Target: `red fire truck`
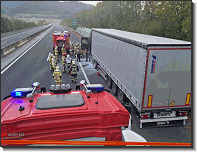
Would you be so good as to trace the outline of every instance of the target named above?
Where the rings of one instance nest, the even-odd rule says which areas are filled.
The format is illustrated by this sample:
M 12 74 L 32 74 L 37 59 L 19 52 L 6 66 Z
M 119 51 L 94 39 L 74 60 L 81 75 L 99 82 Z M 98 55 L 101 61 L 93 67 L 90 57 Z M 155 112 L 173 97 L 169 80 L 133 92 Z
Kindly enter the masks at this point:
M 76 90 L 69 85 L 62 84 L 60 90 L 60 86 L 51 85 L 50 89 L 47 93 L 46 88 L 42 86 L 37 82 L 33 83 L 32 87 L 26 88 L 16 88 L 11 91 L 11 95 L 7 95 L 1 103 L 1 142 L 4 141 L 0 146 L 26 146 L 24 145 L 35 146 L 31 143 L 18 144 L 13 142 L 10 143 L 9 140 L 51 140 L 62 141 L 66 140 L 99 141 L 119 141 L 142 142 L 147 142 L 144 138 L 131 130 L 132 119 L 130 114 L 118 100 L 106 90 L 102 84 L 92 84 L 86 85 L 85 80 L 81 80 L 80 85 L 76 85 Z M 82 91 L 81 87 L 85 88 Z
M 61 49 L 64 44 L 65 47 L 67 52 L 69 52 L 70 46 L 70 33 L 69 35 L 68 31 L 61 31 L 63 32 L 58 31 L 54 31 L 53 34 L 52 40 L 53 46 L 53 51 L 54 51 L 56 46 L 58 47 L 58 51 L 60 55 L 61 53 Z

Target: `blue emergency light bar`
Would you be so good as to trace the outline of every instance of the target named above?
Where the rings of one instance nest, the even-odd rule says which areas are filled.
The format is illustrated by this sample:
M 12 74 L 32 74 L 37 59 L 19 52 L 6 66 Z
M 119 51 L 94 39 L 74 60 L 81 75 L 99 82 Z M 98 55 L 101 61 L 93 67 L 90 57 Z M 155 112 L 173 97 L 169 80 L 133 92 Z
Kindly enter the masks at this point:
M 33 89 L 34 88 L 15 88 L 17 89 L 13 89 L 11 92 L 11 96 L 14 97 L 25 97 L 28 95 L 26 94 L 32 93 Z
M 95 91 L 100 92 L 104 91 L 104 86 L 100 84 L 89 84 L 91 85 L 86 85 L 87 89 L 93 91 L 91 92 Z

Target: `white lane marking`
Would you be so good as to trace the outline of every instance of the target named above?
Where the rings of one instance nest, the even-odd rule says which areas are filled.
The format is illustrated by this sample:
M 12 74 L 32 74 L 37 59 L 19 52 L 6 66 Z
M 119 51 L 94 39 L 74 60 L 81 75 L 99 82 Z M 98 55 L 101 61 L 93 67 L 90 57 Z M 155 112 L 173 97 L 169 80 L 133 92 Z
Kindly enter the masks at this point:
M 49 59 L 49 55 L 50 57 L 51 53 L 50 51 L 47 59 L 48 62 Z
M 8 42 L 4 42 L 2 43 L 1 44 L 1 45 L 6 43 Z
M 7 66 L 2 72 L 1 70 L 1 74 L 2 74 L 10 67 L 18 60 L 26 53 L 34 46 L 44 38 L 53 28 L 52 26 L 52 28 L 48 30 L 48 33 L 47 31 L 45 35 L 44 35 L 35 43 L 28 49 L 15 60 L 9 65 L 8 64 L 8 68 Z
M 88 85 L 90 85 L 89 79 L 88 78 L 80 62 L 79 61 L 80 68 L 81 66 L 82 73 L 83 73 L 85 78 Z

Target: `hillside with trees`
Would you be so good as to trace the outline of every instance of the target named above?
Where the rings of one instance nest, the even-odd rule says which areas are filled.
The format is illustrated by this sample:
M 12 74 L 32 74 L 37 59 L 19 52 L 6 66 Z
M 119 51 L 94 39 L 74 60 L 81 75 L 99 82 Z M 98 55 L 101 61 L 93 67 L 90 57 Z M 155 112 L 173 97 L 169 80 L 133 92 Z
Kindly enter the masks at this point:
M 37 25 L 33 22 L 25 22 L 24 20 L 20 20 L 13 18 L 14 17 L 9 18 L 5 16 L 4 17 L 1 13 L 1 33 L 11 32 L 12 31 L 19 30 L 27 28 L 35 27 Z
M 109 28 L 127 31 L 131 32 L 144 34 L 163 37 L 188 41 L 191 41 L 191 1 L 103 1 L 98 3 L 93 10 L 84 10 L 76 14 L 76 16 L 72 18 L 65 19 L 62 24 L 72 27 L 72 19 L 77 19 L 79 25 L 89 28 Z

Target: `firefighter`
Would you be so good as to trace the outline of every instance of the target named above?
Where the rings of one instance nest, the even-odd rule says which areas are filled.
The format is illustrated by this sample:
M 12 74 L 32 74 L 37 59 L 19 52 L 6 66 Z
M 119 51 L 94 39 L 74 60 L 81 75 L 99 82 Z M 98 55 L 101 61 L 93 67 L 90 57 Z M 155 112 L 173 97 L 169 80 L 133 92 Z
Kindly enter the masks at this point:
M 66 72 L 66 68 L 65 70 L 66 64 L 66 53 L 63 53 L 62 55 L 62 59 L 63 69 L 63 73 Z
M 71 81 L 72 83 L 76 83 L 77 81 L 77 73 L 79 70 L 78 66 L 76 64 L 75 66 L 75 61 L 72 61 L 72 64 L 69 69 L 69 73 L 71 76 Z
M 71 55 L 74 55 L 74 45 L 72 41 L 71 45 L 70 49 L 71 47 Z
M 56 45 L 55 50 L 56 61 L 58 61 L 58 47 Z
M 56 58 L 57 57 L 53 56 L 52 61 L 52 71 L 53 73 L 56 68 L 57 64 Z
M 81 47 L 81 44 L 79 44 L 80 56 L 80 57 L 84 57 L 83 51 L 84 52 Z
M 57 66 L 55 71 L 53 73 L 53 78 L 55 79 L 56 85 L 59 84 L 61 86 L 62 79 L 61 78 L 62 75 L 60 69 L 59 71 L 59 66 Z
M 52 73 L 53 70 L 52 63 L 53 54 L 51 54 L 49 58 L 50 69 Z
M 80 55 L 79 43 L 77 43 L 77 46 L 75 48 L 77 56 L 77 61 L 80 62 L 80 57 L 81 53 Z
M 61 51 L 62 51 L 62 56 L 64 52 L 65 54 L 66 52 L 66 50 L 63 44 Z
M 88 62 L 88 57 L 89 53 L 87 48 L 83 51 L 85 51 L 86 58 L 86 62 Z
M 74 48 L 74 54 L 76 57 L 77 53 L 77 50 L 79 43 L 76 43 L 76 46 Z
M 71 60 L 70 55 L 67 55 L 67 56 L 66 60 L 68 71 L 72 63 L 72 58 Z

